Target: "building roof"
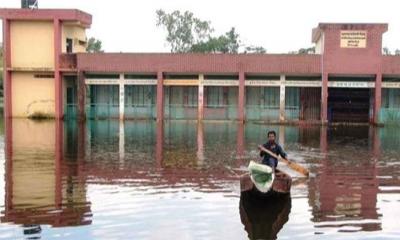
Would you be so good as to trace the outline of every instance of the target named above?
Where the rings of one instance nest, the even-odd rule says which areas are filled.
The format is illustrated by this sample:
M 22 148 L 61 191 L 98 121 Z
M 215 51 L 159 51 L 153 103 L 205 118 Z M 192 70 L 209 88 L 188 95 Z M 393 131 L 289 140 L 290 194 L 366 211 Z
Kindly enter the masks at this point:
M 172 53 L 77 53 L 77 68 L 82 71 L 99 72 L 154 72 L 161 71 L 165 72 L 208 73 L 236 73 L 242 71 L 249 73 L 275 73 L 312 74 L 317 74 L 321 72 L 321 67 L 320 55 L 316 54 L 300 54 L 296 55 L 292 54 L 204 54 L 186 53 L 182 54 Z
M 4 19 L 15 20 L 49 20 L 58 19 L 62 21 L 77 21 L 86 26 L 90 26 L 92 22 L 92 16 L 85 12 L 75 9 L 32 9 L 10 8 L 0 8 L 0 18 Z

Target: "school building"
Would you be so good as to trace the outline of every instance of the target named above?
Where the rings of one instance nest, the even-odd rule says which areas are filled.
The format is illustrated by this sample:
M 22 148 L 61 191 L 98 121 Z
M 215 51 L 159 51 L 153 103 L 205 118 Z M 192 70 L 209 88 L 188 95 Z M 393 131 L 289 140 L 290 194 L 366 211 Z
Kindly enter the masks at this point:
M 4 117 L 42 117 L 92 119 L 110 118 L 129 119 L 158 119 L 230 120 L 245 121 L 325 123 L 330 122 L 396 123 L 400 121 L 400 56 L 382 56 L 382 36 L 388 29 L 388 25 L 381 23 L 360 24 L 356 23 L 320 23 L 312 30 L 311 39 L 315 47 L 315 54 L 208 54 L 140 53 L 86 53 L 87 38 L 85 31 L 91 26 L 92 18 L 90 14 L 73 9 L 4 9 L 0 10 L 0 17 L 3 21 L 4 69 Z

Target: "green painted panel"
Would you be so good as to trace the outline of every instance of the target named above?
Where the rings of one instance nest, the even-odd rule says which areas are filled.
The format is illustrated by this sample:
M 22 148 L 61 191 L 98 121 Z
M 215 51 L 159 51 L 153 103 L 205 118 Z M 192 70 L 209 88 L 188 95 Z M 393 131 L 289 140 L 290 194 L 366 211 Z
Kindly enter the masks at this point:
M 204 107 L 204 119 L 213 120 L 233 120 L 237 119 L 238 109 L 238 87 L 217 87 L 211 86 L 213 87 L 206 87 L 205 89 L 206 103 Z
M 250 120 L 271 121 L 275 121 L 279 120 L 279 101 L 280 87 L 246 87 L 246 104 L 245 111 L 246 119 Z
M 379 121 L 382 123 L 390 125 L 400 125 L 400 108 L 381 108 L 379 115 Z
M 197 119 L 198 105 L 198 87 L 188 87 L 174 86 L 172 87 L 165 87 L 164 91 L 164 117 L 167 119 Z
M 156 118 L 156 86 L 151 86 L 141 85 L 135 86 L 125 86 L 125 107 L 124 111 L 125 115 L 125 118 L 138 119 L 152 119 Z
M 288 120 L 298 120 L 300 115 L 300 88 L 296 87 L 286 87 L 285 90 L 286 90 L 285 97 L 285 118 Z

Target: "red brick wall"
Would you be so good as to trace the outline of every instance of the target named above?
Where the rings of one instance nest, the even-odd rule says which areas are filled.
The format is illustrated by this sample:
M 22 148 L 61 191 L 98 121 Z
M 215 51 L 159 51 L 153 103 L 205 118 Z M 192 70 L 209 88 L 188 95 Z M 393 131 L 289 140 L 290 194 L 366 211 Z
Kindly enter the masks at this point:
M 334 73 L 337 74 L 374 74 L 381 71 L 382 59 L 382 35 L 387 29 L 387 24 L 321 24 L 320 27 L 324 32 L 324 40 L 323 71 L 330 74 Z M 340 30 L 366 30 L 367 32 L 366 48 L 340 48 Z
M 320 74 L 321 70 L 321 55 L 311 55 L 267 54 L 188 54 L 152 53 L 100 53 L 96 54 L 78 53 L 77 58 L 78 68 L 83 71 L 106 72 L 155 72 L 159 71 L 168 72 L 205 73 L 237 73 L 241 71 L 248 73 L 266 73 L 307 74 Z

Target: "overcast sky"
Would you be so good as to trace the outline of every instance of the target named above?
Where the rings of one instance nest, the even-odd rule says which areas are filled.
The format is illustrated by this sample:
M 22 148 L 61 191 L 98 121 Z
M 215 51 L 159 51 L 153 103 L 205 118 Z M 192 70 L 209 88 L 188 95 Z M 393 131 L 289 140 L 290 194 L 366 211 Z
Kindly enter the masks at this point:
M 108 52 L 169 52 L 169 47 L 165 42 L 165 33 L 163 29 L 156 27 L 156 9 L 163 9 L 167 11 L 180 10 L 188 10 L 194 13 L 201 20 L 210 20 L 218 35 L 224 33 L 232 27 L 236 28 L 243 43 L 247 45 L 259 45 L 265 47 L 269 53 L 284 53 L 304 47 L 311 47 L 311 30 L 320 22 L 356 22 L 367 23 L 376 22 L 389 24 L 389 30 L 384 35 L 383 45 L 392 50 L 400 47 L 400 16 L 399 11 L 400 3 L 395 0 L 279 0 L 272 1 L 268 0 L 239 1 L 231 0 L 150 0 L 145 1 L 127 0 L 39 0 L 39 8 L 76 8 L 92 14 L 93 18 L 92 26 L 88 33 L 88 37 L 92 36 L 102 40 L 104 49 Z M 0 0 L 0 7 L 20 7 L 20 0 Z

